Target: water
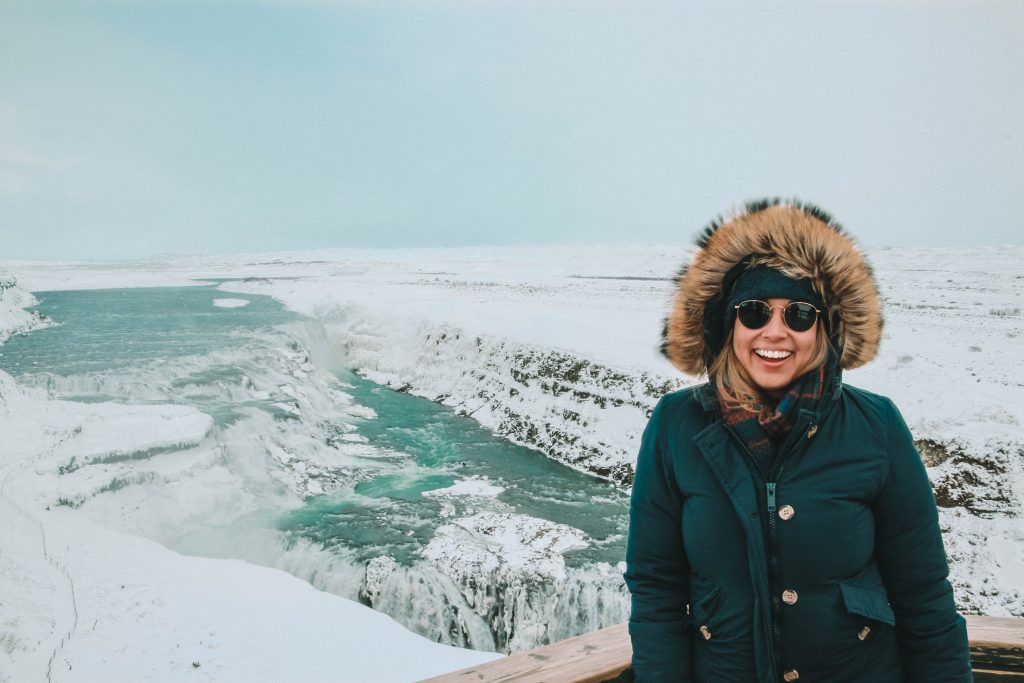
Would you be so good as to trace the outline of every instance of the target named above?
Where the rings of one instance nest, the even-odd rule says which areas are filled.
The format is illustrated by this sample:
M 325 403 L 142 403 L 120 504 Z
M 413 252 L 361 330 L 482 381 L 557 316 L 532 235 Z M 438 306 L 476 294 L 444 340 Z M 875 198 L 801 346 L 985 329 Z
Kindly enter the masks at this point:
M 161 529 L 158 540 L 187 553 L 240 557 L 286 569 L 320 587 L 370 604 L 434 640 L 487 649 L 518 650 L 625 619 L 625 594 L 616 564 L 623 558 L 628 498 L 609 484 L 492 435 L 475 422 L 431 401 L 381 387 L 348 370 L 318 322 L 297 316 L 266 296 L 224 294 L 211 286 L 37 293 L 37 311 L 62 324 L 13 338 L 0 348 L 0 367 L 27 384 L 46 388 L 52 396 L 76 400 L 190 404 L 215 418 L 209 446 L 218 464 L 224 459 L 254 503 L 234 514 L 213 516 L 203 525 Z M 459 521 L 489 512 L 507 519 L 537 518 L 579 529 L 587 539 L 586 547 L 565 552 L 553 570 L 516 575 L 506 565 L 478 577 L 464 568 L 424 560 L 424 551 L 441 529 L 458 532 Z M 437 491 L 468 480 L 494 487 L 495 495 L 436 495 Z M 248 305 L 231 308 L 215 306 L 215 299 L 247 299 Z M 493 550 L 493 538 L 466 541 Z M 491 586 L 486 595 L 475 593 L 479 585 Z
M 329 496 L 315 501 L 304 509 L 289 516 L 284 523 L 294 528 L 302 528 L 309 537 L 325 541 L 349 527 L 377 527 L 366 535 L 406 534 L 406 540 L 394 539 L 391 547 L 418 548 L 423 534 L 431 529 L 404 525 L 403 520 L 425 518 L 436 519 L 444 502 L 422 496 L 425 492 L 450 486 L 457 479 L 480 476 L 505 489 L 495 498 L 512 512 L 542 518 L 576 527 L 594 541 L 590 548 L 566 553 L 570 566 L 592 561 L 619 562 L 624 556 L 622 541 L 628 521 L 626 496 L 604 481 L 575 471 L 533 450 L 517 446 L 482 429 L 478 423 L 428 400 L 389 390 L 352 374 L 344 375 L 357 402 L 374 408 L 377 418 L 356 423 L 356 431 L 377 446 L 411 455 L 416 465 L 394 473 L 386 473 L 354 486 L 357 495 L 387 501 L 387 507 L 393 514 L 380 529 L 381 513 L 378 507 L 362 507 L 346 498 L 335 503 Z M 475 512 L 480 502 L 455 501 L 467 513 Z M 379 545 L 362 539 L 358 546 Z
M 299 318 L 268 297 L 226 295 L 209 286 L 190 287 L 65 291 L 36 293 L 41 303 L 32 309 L 62 324 L 13 338 L 0 348 L 0 366 L 15 377 L 40 371 L 65 376 L 99 371 L 107 373 L 122 371 L 146 362 L 207 353 L 224 345 L 239 345 L 245 340 L 243 333 L 266 328 Z M 250 304 L 235 308 L 216 307 L 212 301 L 229 298 L 247 299 Z

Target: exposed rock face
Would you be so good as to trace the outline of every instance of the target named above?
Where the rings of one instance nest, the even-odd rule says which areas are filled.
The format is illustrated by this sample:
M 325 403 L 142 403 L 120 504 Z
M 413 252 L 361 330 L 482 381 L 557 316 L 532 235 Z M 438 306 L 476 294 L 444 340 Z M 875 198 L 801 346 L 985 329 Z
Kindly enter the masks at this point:
M 1013 490 L 1013 475 L 1014 465 L 1024 462 L 1024 444 L 985 443 L 984 454 L 968 452 L 964 446 L 956 442 L 944 444 L 926 439 L 915 442 L 925 463 L 929 467 L 937 504 L 943 508 L 962 507 L 972 514 L 983 517 L 990 517 L 999 514 L 1013 514 L 1021 505 L 1020 495 Z

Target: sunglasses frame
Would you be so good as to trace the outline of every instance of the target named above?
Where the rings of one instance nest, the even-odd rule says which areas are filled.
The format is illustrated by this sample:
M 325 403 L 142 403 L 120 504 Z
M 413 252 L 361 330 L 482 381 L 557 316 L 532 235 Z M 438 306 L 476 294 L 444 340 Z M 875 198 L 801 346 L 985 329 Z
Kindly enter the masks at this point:
M 764 328 L 770 322 L 776 308 L 783 309 L 782 319 L 787 328 L 796 333 L 806 332 L 814 327 L 817 322 L 822 311 L 810 303 L 801 301 L 792 301 L 785 305 L 778 305 L 772 306 L 766 301 L 758 299 L 748 299 L 734 306 L 736 313 L 737 320 L 747 329 L 756 330 Z M 768 308 L 768 316 L 760 326 L 752 327 L 746 324 L 742 319 L 739 312 L 740 307 L 748 303 L 758 303 Z M 802 330 L 794 329 L 787 318 L 788 309 L 795 305 L 804 305 L 808 306 L 815 312 L 815 316 L 808 327 Z

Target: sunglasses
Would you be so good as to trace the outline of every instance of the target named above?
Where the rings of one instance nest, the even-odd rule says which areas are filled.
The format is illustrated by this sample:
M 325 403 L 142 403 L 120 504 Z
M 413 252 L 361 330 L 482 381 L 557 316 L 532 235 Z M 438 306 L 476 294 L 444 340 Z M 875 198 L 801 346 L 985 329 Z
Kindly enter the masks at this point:
M 804 302 L 792 302 L 784 306 L 771 306 L 767 302 L 759 300 L 746 300 L 735 306 L 738 318 L 743 326 L 749 329 L 759 329 L 767 325 L 771 318 L 774 309 L 779 308 L 783 310 L 783 320 L 790 330 L 797 332 L 805 332 L 813 327 L 820 311 L 812 305 Z

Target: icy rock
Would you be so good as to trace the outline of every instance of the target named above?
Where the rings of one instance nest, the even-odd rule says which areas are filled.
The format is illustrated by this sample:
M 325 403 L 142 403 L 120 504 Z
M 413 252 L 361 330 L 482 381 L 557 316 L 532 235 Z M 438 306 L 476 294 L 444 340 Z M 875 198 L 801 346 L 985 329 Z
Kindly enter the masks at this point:
M 554 622 L 559 593 L 564 587 L 567 576 L 563 553 L 569 550 L 586 548 L 587 542 L 584 533 L 572 527 L 528 516 L 508 513 L 480 513 L 440 527 L 421 554 L 458 586 L 468 607 L 486 620 L 499 646 L 506 651 L 516 651 L 548 642 L 548 624 Z
M 384 581 L 399 568 L 398 564 L 391 556 L 379 556 L 367 562 L 364 582 L 360 594 L 360 599 L 372 605 L 378 601 Z

